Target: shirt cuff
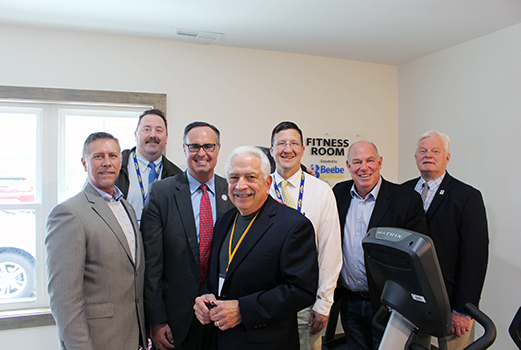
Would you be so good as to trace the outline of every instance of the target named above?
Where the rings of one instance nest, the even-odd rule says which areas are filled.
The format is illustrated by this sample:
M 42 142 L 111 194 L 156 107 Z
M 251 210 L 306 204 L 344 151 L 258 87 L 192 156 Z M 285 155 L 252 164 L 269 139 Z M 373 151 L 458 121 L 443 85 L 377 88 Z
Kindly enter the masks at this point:
M 312 310 L 320 314 L 325 316 L 329 316 L 330 309 L 332 305 L 332 303 L 322 299 L 317 299 L 314 304 Z

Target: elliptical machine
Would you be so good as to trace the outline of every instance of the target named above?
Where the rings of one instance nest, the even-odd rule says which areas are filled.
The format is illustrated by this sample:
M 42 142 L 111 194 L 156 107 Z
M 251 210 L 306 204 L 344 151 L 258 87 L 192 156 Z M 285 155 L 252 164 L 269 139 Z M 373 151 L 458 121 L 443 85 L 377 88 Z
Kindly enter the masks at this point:
M 431 337 L 438 338 L 439 350 L 447 350 L 446 337 L 451 334 L 451 309 L 433 242 L 428 236 L 404 229 L 381 227 L 370 229 L 362 243 L 364 249 L 367 275 L 381 292 L 381 310 L 373 317 L 377 324 L 383 314 L 390 312 L 390 318 L 386 325 L 379 324 L 381 328 L 385 328 L 379 350 L 431 350 Z M 491 319 L 469 302 L 465 307 L 466 312 L 485 328 L 485 333 L 464 349 L 470 350 L 488 349 L 496 339 L 496 328 Z

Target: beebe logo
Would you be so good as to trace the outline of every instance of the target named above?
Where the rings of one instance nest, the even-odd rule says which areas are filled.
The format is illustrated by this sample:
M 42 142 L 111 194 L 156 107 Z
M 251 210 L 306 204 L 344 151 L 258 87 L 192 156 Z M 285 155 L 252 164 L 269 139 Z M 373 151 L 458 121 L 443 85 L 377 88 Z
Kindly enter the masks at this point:
M 316 172 L 315 176 L 318 178 L 323 177 L 321 178 L 343 177 L 344 173 L 345 173 L 345 169 L 337 166 L 328 166 L 316 164 L 312 164 L 310 168 Z

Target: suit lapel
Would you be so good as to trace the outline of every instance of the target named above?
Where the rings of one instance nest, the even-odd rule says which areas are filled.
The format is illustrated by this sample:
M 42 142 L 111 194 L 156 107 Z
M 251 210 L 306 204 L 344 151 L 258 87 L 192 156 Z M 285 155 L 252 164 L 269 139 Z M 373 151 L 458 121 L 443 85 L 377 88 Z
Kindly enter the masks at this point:
M 347 183 L 347 185 L 345 191 L 340 195 L 342 195 L 342 199 L 337 202 L 338 204 L 338 209 L 341 227 L 342 232 L 343 232 L 345 225 L 348 209 L 349 211 L 350 204 L 352 197 L 350 192 L 353 185 L 353 181 L 352 180 Z M 343 240 L 343 234 L 342 236 L 342 242 Z
M 105 201 L 96 191 L 89 183 L 85 187 L 84 192 L 88 201 L 92 204 L 92 209 L 96 212 L 112 231 L 116 237 L 132 263 L 133 263 L 133 260 L 128 243 L 128 242 L 122 229 L 114 214 Z
M 176 185 L 173 195 L 180 215 L 185 234 L 194 258 L 199 263 L 199 246 L 197 238 L 197 232 L 191 200 L 191 194 L 186 172 L 182 175 L 177 177 L 179 180 Z
M 140 232 L 139 225 L 137 221 L 136 214 L 132 206 L 126 200 L 122 199 L 121 201 L 126 211 L 128 216 L 131 221 L 134 232 L 136 245 L 135 248 L 135 266 L 140 266 L 142 263 L 140 254 L 137 252 L 143 251 L 142 241 L 140 236 Z
M 439 206 L 447 196 L 447 195 L 451 188 L 452 177 L 447 172 L 438 189 L 426 213 L 428 222 L 430 220 L 436 211 Z
M 226 180 L 216 175 L 215 176 L 215 186 L 216 214 L 218 218 L 227 211 L 230 209 L 229 203 L 230 199 L 229 199 L 227 194 L 228 188 Z
M 268 196 L 268 201 L 261 210 L 257 216 L 249 231 L 248 231 L 236 253 L 230 265 L 227 273 L 226 280 L 229 280 L 233 273 L 242 262 L 248 255 L 251 250 L 269 229 L 273 223 L 271 219 L 271 216 L 275 215 L 276 209 L 274 203 L 269 203 L 273 200 Z M 233 225 L 233 221 L 231 225 Z
M 381 187 L 377 196 L 376 202 L 371 217 L 368 227 L 368 229 L 378 226 L 385 213 L 388 209 L 390 205 L 390 197 L 391 197 L 387 181 L 382 178 L 382 182 Z

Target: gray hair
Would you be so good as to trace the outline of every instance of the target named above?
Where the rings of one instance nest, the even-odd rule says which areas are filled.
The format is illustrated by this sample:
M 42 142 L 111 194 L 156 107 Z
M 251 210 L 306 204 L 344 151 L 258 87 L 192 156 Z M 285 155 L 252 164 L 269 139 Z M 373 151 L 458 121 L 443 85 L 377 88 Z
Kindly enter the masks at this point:
M 446 134 L 433 129 L 426 132 L 419 136 L 416 143 L 415 153 L 418 149 L 419 143 L 425 138 L 438 136 L 439 137 L 443 140 L 446 154 L 450 154 L 450 139 L 448 135 Z
M 374 142 L 364 140 L 360 140 L 350 145 L 347 152 L 347 159 L 350 163 L 350 157 L 351 149 L 356 145 L 359 143 L 366 143 L 371 144 L 374 148 L 378 157 L 380 157 L 377 146 L 373 143 Z
M 82 154 L 83 158 L 86 158 L 89 152 L 89 144 L 93 142 L 100 139 L 109 139 L 114 140 L 118 147 L 118 151 L 119 153 L 121 152 L 121 148 L 119 142 L 119 140 L 112 135 L 108 133 L 104 132 L 96 132 L 91 134 L 87 137 L 87 138 L 84 143 Z
M 225 165 L 225 175 L 227 179 L 232 170 L 231 163 L 233 159 L 237 156 L 242 155 L 252 155 L 257 157 L 261 162 L 261 173 L 262 171 L 264 181 L 266 181 L 270 173 L 271 168 L 270 163 L 266 155 L 259 149 L 255 147 L 251 146 L 241 146 L 236 148 L 235 148 L 227 159 Z

